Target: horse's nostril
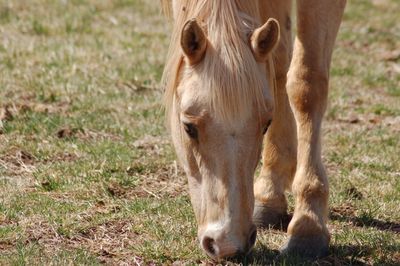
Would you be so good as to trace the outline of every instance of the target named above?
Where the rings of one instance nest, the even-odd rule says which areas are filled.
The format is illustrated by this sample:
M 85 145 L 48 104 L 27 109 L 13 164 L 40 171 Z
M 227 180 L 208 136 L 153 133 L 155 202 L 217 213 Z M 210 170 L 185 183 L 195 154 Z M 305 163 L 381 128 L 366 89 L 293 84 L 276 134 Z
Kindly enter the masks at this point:
M 253 230 L 250 235 L 249 242 L 249 248 L 253 247 L 255 243 L 257 234 L 257 229 L 255 228 L 253 228 Z
M 212 256 L 216 256 L 218 252 L 218 247 L 217 247 L 214 239 L 210 237 L 205 236 L 202 241 L 202 246 L 204 250 Z

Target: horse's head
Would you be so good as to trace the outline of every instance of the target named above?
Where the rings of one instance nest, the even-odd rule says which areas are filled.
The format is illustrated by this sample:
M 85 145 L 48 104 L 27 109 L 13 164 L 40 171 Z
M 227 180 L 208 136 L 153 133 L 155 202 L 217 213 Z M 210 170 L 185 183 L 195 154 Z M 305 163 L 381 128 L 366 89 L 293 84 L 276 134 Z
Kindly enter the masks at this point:
M 273 102 L 267 78 L 267 58 L 279 39 L 279 27 L 276 20 L 271 19 L 258 29 L 250 29 L 245 32 L 225 24 L 224 32 L 220 32 L 218 28 L 203 30 L 195 20 L 188 20 L 181 29 L 180 42 L 183 57 L 179 69 L 169 112 L 171 133 L 178 156 L 188 177 L 191 200 L 198 223 L 198 235 L 201 246 L 210 257 L 217 258 L 232 256 L 240 252 L 247 253 L 254 244 L 256 237 L 256 228 L 252 221 L 254 201 L 253 188 L 253 176 L 260 157 L 263 136 L 272 120 Z

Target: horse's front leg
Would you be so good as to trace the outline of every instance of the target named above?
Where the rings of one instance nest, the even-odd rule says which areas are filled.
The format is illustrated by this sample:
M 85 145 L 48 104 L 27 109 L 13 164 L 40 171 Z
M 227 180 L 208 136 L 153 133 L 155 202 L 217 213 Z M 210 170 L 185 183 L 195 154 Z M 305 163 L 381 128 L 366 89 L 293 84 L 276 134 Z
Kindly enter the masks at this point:
M 298 0 L 297 7 L 297 35 L 294 46 L 293 56 L 289 70 L 287 86 L 290 104 L 295 116 L 297 127 L 298 144 L 296 173 L 292 185 L 292 190 L 295 196 L 295 211 L 288 228 L 289 239 L 282 249 L 283 253 L 297 253 L 302 256 L 315 258 L 327 255 L 330 237 L 326 224 L 328 217 L 328 182 L 321 158 L 321 148 L 320 131 L 322 118 L 326 108 L 328 92 L 329 71 L 332 51 L 346 2 L 346 0 Z
M 280 26 L 280 42 L 273 55 L 275 72 L 276 86 L 274 90 L 275 108 L 272 123 L 265 137 L 263 153 L 263 164 L 260 175 L 255 181 L 254 189 L 255 197 L 254 222 L 259 227 L 280 226 L 287 213 L 287 202 L 285 196 L 285 190 L 289 189 L 292 182 L 296 166 L 296 126 L 286 90 L 287 76 L 291 58 L 292 48 L 292 41 L 291 22 L 290 18 L 291 12 L 291 0 L 276 0 L 272 1 L 260 1 L 261 5 L 261 12 L 264 21 L 271 17 L 278 19 Z

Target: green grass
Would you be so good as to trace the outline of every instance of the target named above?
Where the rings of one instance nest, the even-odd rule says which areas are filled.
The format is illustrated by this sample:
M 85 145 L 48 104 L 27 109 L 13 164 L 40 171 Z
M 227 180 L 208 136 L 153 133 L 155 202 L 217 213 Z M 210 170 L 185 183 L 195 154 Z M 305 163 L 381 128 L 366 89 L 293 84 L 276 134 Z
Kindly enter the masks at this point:
M 151 1 L 137 0 L 98 1 L 92 0 L 54 1 L 47 0 L 21 1 L 0 0 L 0 106 L 2 121 L 0 127 L 0 265 L 131 264 L 171 264 L 175 262 L 194 264 L 211 261 L 200 251 L 196 238 L 196 226 L 186 188 L 185 176 L 176 164 L 174 152 L 164 125 L 164 115 L 161 104 L 162 94 L 159 84 L 167 47 L 170 29 L 158 6 Z M 389 52 L 398 51 L 400 44 L 398 16 L 400 8 L 396 0 L 369 1 L 353 0 L 348 2 L 332 62 L 330 101 L 323 127 L 324 158 L 330 178 L 331 190 L 330 198 L 331 218 L 329 225 L 332 234 L 331 255 L 315 263 L 319 265 L 400 264 L 400 158 L 400 93 L 400 58 L 384 56 Z M 283 231 L 260 231 L 253 255 L 234 263 L 287 265 L 308 264 L 297 258 L 277 258 L 277 250 L 286 239 Z

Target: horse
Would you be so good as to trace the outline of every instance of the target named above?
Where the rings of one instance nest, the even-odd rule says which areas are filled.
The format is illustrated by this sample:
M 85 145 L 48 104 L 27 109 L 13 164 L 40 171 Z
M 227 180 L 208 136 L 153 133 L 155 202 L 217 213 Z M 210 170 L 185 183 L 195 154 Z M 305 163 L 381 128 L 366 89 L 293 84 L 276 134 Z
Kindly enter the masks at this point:
M 329 251 L 330 234 L 327 228 L 329 187 L 321 156 L 320 127 L 327 103 L 330 63 L 334 44 L 347 0 L 297 0 L 297 32 L 293 43 L 292 36 L 292 0 L 162 0 L 163 9 L 172 17 L 173 24 L 170 44 L 162 80 L 165 91 L 165 103 L 167 123 L 178 158 L 188 178 L 189 193 L 198 226 L 198 237 L 201 248 L 213 259 L 225 258 L 249 252 L 256 242 L 257 228 L 279 225 L 287 213 L 287 202 L 284 191 L 291 190 L 295 197 L 295 207 L 293 216 L 287 228 L 287 240 L 280 250 L 284 254 L 297 254 L 307 258 L 317 258 L 325 256 Z M 253 178 L 261 157 L 263 162 L 258 178 Z

